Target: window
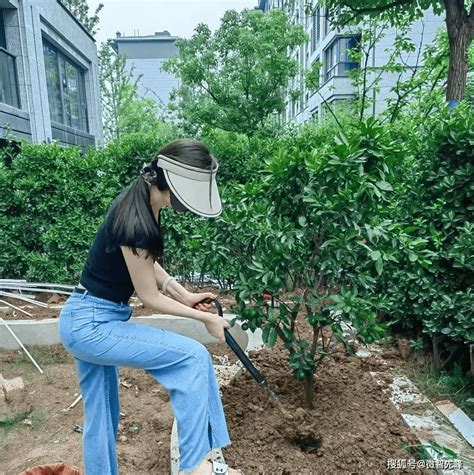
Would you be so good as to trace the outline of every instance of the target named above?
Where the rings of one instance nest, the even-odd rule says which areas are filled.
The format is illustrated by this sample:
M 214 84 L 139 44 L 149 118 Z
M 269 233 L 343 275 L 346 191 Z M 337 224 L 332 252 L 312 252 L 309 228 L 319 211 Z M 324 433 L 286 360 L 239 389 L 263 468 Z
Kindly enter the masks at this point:
M 313 11 L 312 18 L 311 42 L 311 51 L 314 52 L 316 48 L 320 41 L 320 7 L 316 7 Z
M 350 70 L 359 67 L 359 63 L 351 60 L 350 55 L 350 50 L 358 47 L 360 38 L 357 36 L 353 36 L 349 37 L 339 37 L 334 40 L 325 51 L 325 80 L 335 76 L 347 76 Z
M 18 90 L 18 83 L 16 65 L 16 58 L 7 49 L 3 10 L 0 9 L 0 103 L 4 103 L 13 107 L 20 108 L 20 104 Z
M 323 33 L 325 38 L 327 36 L 330 30 L 329 10 L 329 9 L 330 8 L 326 8 L 325 10 L 324 21 L 324 31 Z
M 45 40 L 43 44 L 46 77 L 51 120 L 73 128 L 88 132 L 87 108 L 86 104 L 85 89 L 84 71 L 49 43 Z
M 5 28 L 4 23 L 4 18 L 3 11 L 4 10 L 0 9 L 0 48 L 2 48 L 7 49 L 6 40 Z

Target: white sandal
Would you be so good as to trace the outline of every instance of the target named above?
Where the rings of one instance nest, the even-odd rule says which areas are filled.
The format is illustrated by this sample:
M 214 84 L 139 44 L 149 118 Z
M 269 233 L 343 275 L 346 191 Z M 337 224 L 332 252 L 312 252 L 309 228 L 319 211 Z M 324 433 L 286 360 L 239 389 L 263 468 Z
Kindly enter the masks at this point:
M 212 475 L 228 475 L 228 465 L 224 463 L 213 460 L 212 461 Z

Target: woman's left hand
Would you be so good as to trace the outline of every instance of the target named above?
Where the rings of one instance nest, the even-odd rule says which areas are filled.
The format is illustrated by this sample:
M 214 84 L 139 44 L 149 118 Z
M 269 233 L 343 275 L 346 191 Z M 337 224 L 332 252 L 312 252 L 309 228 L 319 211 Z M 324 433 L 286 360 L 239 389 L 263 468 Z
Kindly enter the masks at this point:
M 209 299 L 213 300 L 218 297 L 214 294 L 209 292 L 199 293 L 192 293 L 188 292 L 185 302 L 182 302 L 187 306 L 195 308 L 201 311 L 209 311 L 213 307 L 213 303 L 202 303 L 203 300 Z

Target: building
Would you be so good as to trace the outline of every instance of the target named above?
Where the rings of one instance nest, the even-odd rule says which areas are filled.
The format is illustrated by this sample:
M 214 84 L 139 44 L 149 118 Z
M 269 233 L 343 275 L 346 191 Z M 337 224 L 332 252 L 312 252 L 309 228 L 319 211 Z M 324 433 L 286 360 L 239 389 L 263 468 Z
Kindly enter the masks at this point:
M 98 78 L 98 62 L 96 45 L 94 39 L 59 0 L 0 0 L 0 137 L 9 134 L 29 140 L 35 143 L 56 140 L 63 145 L 78 145 L 85 149 L 101 142 L 102 135 Z
M 162 70 L 162 64 L 168 58 L 178 56 L 178 47 L 174 44 L 179 37 L 173 36 L 167 31 L 162 31 L 149 36 L 124 36 L 118 33 L 113 41 L 113 45 L 118 54 L 124 55 L 126 59 L 125 67 L 128 72 L 131 72 L 135 79 L 139 79 L 138 86 L 138 91 L 141 97 L 153 99 L 160 107 L 165 107 L 169 102 L 170 94 L 173 89 L 179 87 L 179 80 L 173 75 Z
M 291 54 L 302 65 L 302 71 L 310 69 L 314 64 L 320 64 L 319 79 L 319 89 L 315 91 L 308 91 L 304 84 L 303 74 L 296 78 L 292 86 L 302 91 L 299 100 L 289 102 L 282 119 L 304 122 L 312 118 L 322 118 L 324 111 L 324 103 L 333 104 L 353 99 L 356 92 L 349 76 L 350 69 L 359 68 L 360 64 L 352 61 L 349 53 L 351 48 L 356 48 L 359 39 L 357 34 L 351 34 L 350 30 L 338 31 L 332 28 L 325 7 L 316 6 L 308 15 L 305 11 L 303 1 L 287 0 L 259 0 L 258 8 L 265 12 L 275 8 L 283 8 L 293 23 L 302 25 L 309 37 L 308 41 Z M 440 28 L 444 27 L 444 19 L 428 11 L 422 20 L 415 22 L 412 27 L 409 36 L 416 46 L 416 51 L 402 57 L 404 63 L 411 68 L 416 67 L 421 57 L 418 52 L 426 46 L 431 44 Z M 389 59 L 390 52 L 386 50 L 393 46 L 396 33 L 394 27 L 385 31 L 370 53 L 369 64 L 374 71 L 371 75 L 379 75 L 378 69 L 385 65 Z M 399 73 L 382 73 L 377 89 L 370 92 L 371 107 L 374 116 L 384 110 L 387 98 L 391 96 L 391 89 L 398 80 Z M 369 85 L 372 80 L 369 75 Z

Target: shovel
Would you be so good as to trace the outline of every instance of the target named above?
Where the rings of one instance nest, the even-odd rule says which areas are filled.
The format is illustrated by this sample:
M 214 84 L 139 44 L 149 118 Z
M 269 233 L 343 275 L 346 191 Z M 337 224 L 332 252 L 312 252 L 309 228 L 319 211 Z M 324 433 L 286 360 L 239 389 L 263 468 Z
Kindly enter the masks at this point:
M 226 342 L 253 378 L 269 398 L 286 418 L 293 419 L 293 416 L 285 410 L 274 392 L 269 387 L 267 382 L 261 373 L 256 368 L 245 353 L 240 347 L 236 341 L 227 329 L 224 329 L 225 338 Z M 201 302 L 204 303 L 213 303 L 217 310 L 219 316 L 223 318 L 223 311 L 220 302 L 216 299 L 206 299 Z

